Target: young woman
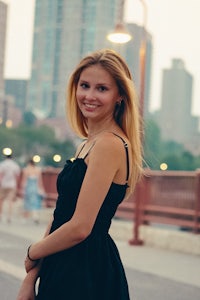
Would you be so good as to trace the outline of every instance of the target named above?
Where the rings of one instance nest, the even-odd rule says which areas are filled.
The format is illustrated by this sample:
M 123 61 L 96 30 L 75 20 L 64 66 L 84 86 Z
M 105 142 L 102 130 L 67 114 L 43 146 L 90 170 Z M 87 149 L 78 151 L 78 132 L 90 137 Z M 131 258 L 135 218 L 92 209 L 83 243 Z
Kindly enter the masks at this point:
M 28 249 L 25 265 L 27 275 L 22 284 L 17 300 L 30 300 L 34 299 L 41 300 L 78 300 L 82 299 L 93 300 L 129 300 L 129 294 L 127 282 L 124 270 L 116 245 L 108 233 L 111 221 L 119 205 L 128 194 L 134 190 L 135 185 L 142 173 L 142 157 L 141 152 L 139 110 L 134 87 L 128 67 L 122 58 L 114 51 L 106 49 L 90 54 L 81 61 L 71 76 L 69 82 L 67 100 L 67 112 L 69 121 L 72 127 L 79 136 L 86 139 L 78 148 L 74 159 L 68 160 L 57 180 L 58 197 L 52 223 L 51 222 L 43 239 L 31 245 Z M 35 295 L 35 284 L 38 277 L 40 277 L 39 288 Z
M 36 166 L 34 160 L 30 159 L 27 164 L 27 165 L 23 170 L 22 175 L 22 179 L 21 184 L 22 194 L 24 197 L 24 221 L 27 221 L 28 218 L 32 217 L 35 223 L 39 223 L 40 215 L 39 213 L 42 207 L 42 199 L 45 195 L 45 191 L 42 178 L 42 173 L 40 168 Z

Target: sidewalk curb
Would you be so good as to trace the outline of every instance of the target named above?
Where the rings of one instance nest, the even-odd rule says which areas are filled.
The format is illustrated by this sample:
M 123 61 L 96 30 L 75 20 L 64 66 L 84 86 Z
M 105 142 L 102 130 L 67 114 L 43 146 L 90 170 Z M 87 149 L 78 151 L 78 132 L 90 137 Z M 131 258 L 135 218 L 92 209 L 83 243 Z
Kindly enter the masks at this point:
M 139 232 L 139 238 L 143 241 L 145 245 L 150 246 L 161 248 L 167 250 L 196 255 L 200 255 L 200 235 L 195 234 L 171 229 L 159 228 L 154 227 L 142 225 Z M 110 229 L 110 233 L 114 239 L 123 240 L 128 242 L 129 240 L 133 239 L 133 223 L 131 222 L 119 220 L 113 220 L 112 225 Z

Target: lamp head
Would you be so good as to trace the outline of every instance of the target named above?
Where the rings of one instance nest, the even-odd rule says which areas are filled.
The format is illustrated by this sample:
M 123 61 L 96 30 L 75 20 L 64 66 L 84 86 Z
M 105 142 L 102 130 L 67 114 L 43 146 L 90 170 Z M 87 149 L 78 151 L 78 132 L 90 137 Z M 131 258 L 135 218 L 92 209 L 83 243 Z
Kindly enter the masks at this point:
M 129 42 L 132 38 L 131 34 L 128 31 L 123 23 L 117 23 L 115 27 L 114 31 L 107 35 L 107 39 L 112 42 L 115 43 L 123 44 Z

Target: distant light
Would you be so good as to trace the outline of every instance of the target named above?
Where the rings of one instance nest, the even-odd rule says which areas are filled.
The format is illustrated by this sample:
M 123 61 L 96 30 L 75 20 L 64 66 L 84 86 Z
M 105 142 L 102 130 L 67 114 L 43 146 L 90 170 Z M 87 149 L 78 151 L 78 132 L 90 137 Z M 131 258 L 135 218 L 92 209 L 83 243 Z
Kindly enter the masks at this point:
M 112 42 L 121 44 L 129 42 L 132 38 L 131 34 L 128 32 L 123 23 L 118 23 L 120 24 L 116 24 L 114 31 L 107 35 L 107 39 Z
M 161 163 L 160 165 L 160 169 L 163 171 L 167 170 L 168 169 L 168 165 L 165 163 Z
M 53 160 L 56 162 L 60 162 L 61 160 L 61 156 L 59 154 L 55 154 L 53 157 Z
M 34 155 L 33 158 L 32 158 L 35 163 L 39 163 L 41 159 L 42 158 L 38 155 Z
M 12 120 L 9 120 L 9 118 L 6 122 L 6 126 L 7 128 L 11 128 L 13 124 Z
M 12 149 L 11 148 L 7 148 L 7 147 L 2 150 L 3 155 L 7 156 L 12 154 Z

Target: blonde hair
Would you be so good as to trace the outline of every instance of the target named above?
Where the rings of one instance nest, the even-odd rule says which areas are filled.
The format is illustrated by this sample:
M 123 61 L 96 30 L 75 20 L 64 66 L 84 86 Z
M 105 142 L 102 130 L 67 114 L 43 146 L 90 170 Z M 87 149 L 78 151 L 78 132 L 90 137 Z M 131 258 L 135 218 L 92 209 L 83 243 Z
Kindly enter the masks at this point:
M 87 138 L 88 134 L 87 121 L 82 114 L 78 106 L 76 99 L 76 90 L 80 76 L 83 70 L 94 65 L 100 65 L 112 76 L 116 83 L 119 90 L 119 93 L 122 99 L 121 105 L 117 105 L 114 114 L 115 121 L 116 121 L 126 135 L 131 145 L 131 154 L 134 168 L 129 183 L 131 193 L 142 173 L 142 157 L 141 136 L 140 132 L 141 126 L 140 116 L 137 97 L 132 77 L 127 65 L 122 57 L 115 51 L 108 49 L 104 49 L 102 50 L 96 51 L 90 54 L 81 60 L 77 67 L 72 74 L 69 80 L 67 94 L 67 116 L 70 124 L 73 129 L 80 137 Z

